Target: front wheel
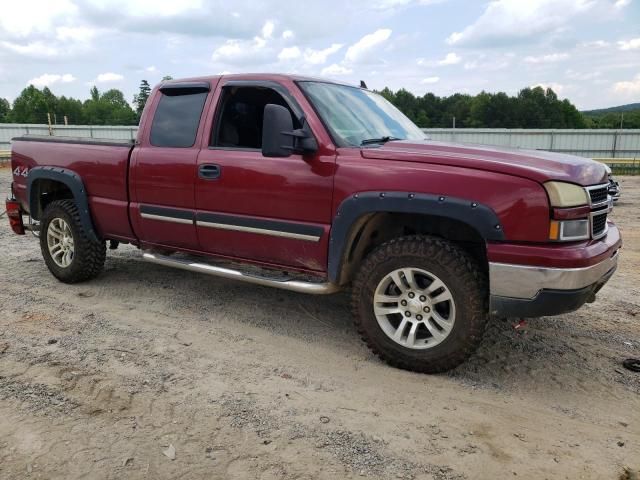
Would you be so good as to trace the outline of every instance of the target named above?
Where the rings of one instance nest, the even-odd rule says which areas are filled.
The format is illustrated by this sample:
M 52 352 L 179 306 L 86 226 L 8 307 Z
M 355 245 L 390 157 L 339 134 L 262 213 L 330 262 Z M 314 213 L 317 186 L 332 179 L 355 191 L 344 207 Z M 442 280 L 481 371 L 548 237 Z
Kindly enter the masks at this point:
M 51 202 L 45 209 L 41 223 L 40 238 L 40 244 L 43 257 L 47 266 L 53 275 L 61 281 L 67 283 L 77 283 L 94 278 L 101 272 L 106 258 L 106 246 L 104 242 L 93 239 L 83 227 L 77 207 L 72 200 L 61 200 Z
M 388 363 L 399 368 L 427 373 L 438 373 L 454 368 L 464 361 L 478 346 L 488 319 L 488 297 L 486 276 L 467 253 L 449 241 L 429 236 L 410 236 L 392 240 L 380 246 L 365 259 L 354 279 L 352 305 L 356 327 L 371 350 Z

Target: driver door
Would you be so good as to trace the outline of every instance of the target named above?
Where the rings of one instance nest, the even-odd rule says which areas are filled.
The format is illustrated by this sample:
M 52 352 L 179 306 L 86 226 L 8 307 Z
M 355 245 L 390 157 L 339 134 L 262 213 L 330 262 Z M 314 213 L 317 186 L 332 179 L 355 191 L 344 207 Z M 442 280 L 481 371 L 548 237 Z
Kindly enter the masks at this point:
M 254 82 L 222 81 L 214 101 L 217 106 L 211 122 L 211 135 L 209 143 L 198 155 L 198 175 L 195 182 L 196 226 L 201 250 L 216 255 L 305 270 L 323 272 L 326 268 L 331 212 L 335 150 L 321 147 L 314 155 L 305 156 L 294 154 L 285 158 L 270 158 L 262 155 L 262 118 L 265 104 L 273 103 L 288 107 L 297 123 L 299 117 L 293 113 L 301 109 L 283 85 L 272 82 Z

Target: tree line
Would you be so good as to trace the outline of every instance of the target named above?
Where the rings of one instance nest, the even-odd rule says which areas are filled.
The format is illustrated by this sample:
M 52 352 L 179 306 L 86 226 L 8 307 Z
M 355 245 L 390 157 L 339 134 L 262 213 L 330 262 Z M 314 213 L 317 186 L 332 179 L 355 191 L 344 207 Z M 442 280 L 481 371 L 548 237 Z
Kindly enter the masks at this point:
M 379 92 L 419 126 L 425 128 L 449 128 L 454 126 L 461 128 L 572 128 L 578 129 L 589 128 L 640 128 L 640 110 L 625 113 L 621 124 L 621 113 L 581 113 L 568 99 L 560 100 L 552 89 L 539 87 L 521 89 L 515 96 L 510 96 L 503 92 L 491 93 L 483 91 L 476 95 L 456 94 L 446 97 L 439 97 L 429 92 L 422 96 L 416 96 L 404 89 L 395 92 L 387 88 Z
M 568 99 L 560 100 L 552 89 L 539 87 L 521 89 L 514 97 L 502 92 L 495 93 L 481 92 L 477 95 L 457 94 L 441 97 L 428 93 L 419 97 L 404 89 L 395 91 L 385 88 L 379 92 L 419 126 L 425 128 L 524 128 L 640 128 L 640 110 L 620 112 L 580 112 Z M 61 124 L 66 121 L 70 124 L 103 125 L 136 125 L 152 89 L 146 80 L 142 80 L 131 105 L 120 90 L 112 89 L 101 92 L 95 87 L 91 88 L 89 98 L 83 101 L 69 97 L 54 95 L 48 87 L 39 89 L 31 85 L 25 88 L 12 104 L 0 97 L 0 123 L 47 123 L 49 118 L 52 123 Z M 167 75 L 163 80 L 172 79 Z
M 49 122 L 53 124 L 102 125 L 137 125 L 141 114 L 151 91 L 151 87 L 146 80 L 142 80 L 138 92 L 133 98 L 133 106 L 127 100 L 121 90 L 111 89 L 102 92 L 94 85 L 90 90 L 88 99 L 83 101 L 70 97 L 62 96 L 58 97 L 47 87 L 39 89 L 32 85 L 27 86 L 11 105 L 5 98 L 0 98 L 0 123 L 22 123 L 45 124 Z M 163 80 L 172 79 L 167 75 Z

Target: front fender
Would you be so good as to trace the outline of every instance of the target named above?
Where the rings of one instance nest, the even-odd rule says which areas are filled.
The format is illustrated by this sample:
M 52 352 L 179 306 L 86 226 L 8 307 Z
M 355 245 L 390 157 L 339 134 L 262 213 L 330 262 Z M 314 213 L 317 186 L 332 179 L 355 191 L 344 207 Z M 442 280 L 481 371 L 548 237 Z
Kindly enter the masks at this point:
M 352 227 L 362 216 L 373 213 L 407 213 L 431 215 L 449 218 L 463 222 L 476 230 L 486 241 L 501 241 L 506 239 L 497 214 L 489 207 L 480 203 L 458 198 L 426 194 L 416 194 L 408 192 L 364 192 L 355 194 L 343 200 L 338 209 L 332 225 L 329 244 L 328 276 L 330 281 L 335 283 L 339 282 L 340 272 L 343 264 L 347 240 Z

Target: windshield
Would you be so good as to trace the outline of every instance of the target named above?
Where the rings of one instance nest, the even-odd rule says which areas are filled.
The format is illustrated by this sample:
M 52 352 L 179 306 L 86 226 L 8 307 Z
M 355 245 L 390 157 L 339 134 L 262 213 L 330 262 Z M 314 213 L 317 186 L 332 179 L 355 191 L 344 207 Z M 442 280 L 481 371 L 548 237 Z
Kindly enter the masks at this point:
M 336 141 L 342 146 L 359 146 L 365 144 L 383 143 L 390 140 L 423 140 L 427 137 L 417 126 L 382 96 L 360 88 L 330 83 L 306 81 L 298 83 L 311 101 L 322 119 L 333 134 Z

